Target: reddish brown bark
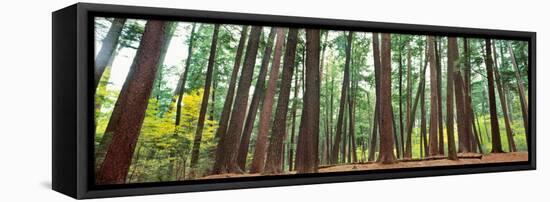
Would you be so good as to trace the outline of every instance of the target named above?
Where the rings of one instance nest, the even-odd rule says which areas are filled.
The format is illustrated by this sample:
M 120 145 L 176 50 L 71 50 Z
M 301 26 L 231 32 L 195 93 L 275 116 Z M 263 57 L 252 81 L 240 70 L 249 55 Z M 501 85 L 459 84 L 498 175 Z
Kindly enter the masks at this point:
M 458 54 L 457 41 L 455 37 L 448 37 L 448 41 L 447 52 L 448 56 L 447 61 L 447 110 L 446 116 L 447 120 L 447 134 L 448 158 L 451 160 L 457 160 L 455 141 L 454 134 L 454 117 L 453 108 L 454 78 L 454 74 L 456 65 L 458 58 Z M 462 116 L 458 119 L 463 118 Z
M 435 156 L 439 154 L 438 135 L 438 105 L 437 100 L 438 92 L 437 80 L 438 76 L 437 75 L 436 53 L 435 46 L 435 41 L 433 36 L 428 36 L 428 45 L 430 73 L 430 88 L 431 92 L 430 97 L 430 117 L 429 140 L 429 149 L 428 156 Z
M 242 55 L 245 44 L 247 38 L 248 26 L 242 26 L 241 34 L 237 48 L 234 64 L 231 76 L 230 78 L 228 90 L 226 95 L 224 104 L 215 137 L 219 139 L 220 138 L 225 135 L 228 126 L 231 113 L 231 107 L 233 104 L 234 94 L 236 82 L 240 67 L 242 59 Z
M 267 43 L 264 51 L 260 69 L 256 83 L 253 96 L 250 105 L 243 132 L 241 138 L 237 160 L 237 163 L 241 170 L 245 170 L 246 166 L 246 159 L 248 154 L 250 138 L 254 124 L 255 119 L 256 121 L 256 116 L 260 102 L 263 97 L 266 76 L 269 63 L 271 56 L 273 44 L 273 41 L 275 37 L 275 28 L 271 28 Z
M 260 116 L 257 139 L 256 140 L 253 158 L 250 170 L 250 173 L 258 173 L 263 172 L 263 170 L 265 163 L 267 144 L 268 135 L 270 126 L 275 93 L 277 86 L 277 81 L 279 73 L 280 63 L 285 34 L 283 28 L 277 28 L 276 32 L 277 37 L 274 49 L 275 49 L 271 68 L 268 81 L 267 88 L 265 92 L 263 100 L 262 108 Z
M 270 174 L 282 173 L 282 153 L 285 134 L 289 97 L 292 80 L 297 42 L 298 29 L 290 28 L 289 30 L 286 47 L 281 81 L 278 101 L 274 119 L 271 131 L 271 136 L 268 149 L 267 157 L 263 173 Z
M 96 184 L 121 184 L 125 182 L 126 178 L 140 130 L 144 119 L 149 97 L 151 93 L 160 55 L 160 51 L 165 33 L 166 22 L 160 21 L 149 21 L 146 25 L 138 51 L 136 55 L 136 63 L 134 72 L 127 77 L 127 83 L 125 97 L 119 98 L 122 102 L 117 105 L 119 116 L 115 124 L 112 141 L 108 149 L 104 160 L 97 174 L 96 179 Z
M 392 117 L 391 96 L 391 36 L 387 33 L 382 34 L 381 55 L 380 83 L 380 118 L 380 152 L 378 162 L 385 164 L 394 163 L 396 159 L 393 150 L 394 141 Z
M 320 30 L 306 29 L 306 70 L 304 99 L 303 103 L 307 103 L 307 107 L 303 107 L 302 114 L 302 123 L 301 121 L 297 149 L 297 154 L 301 154 L 301 158 L 297 158 L 296 165 L 297 173 L 313 173 L 317 172 L 319 163 L 318 154 L 319 124 L 320 102 L 320 85 L 319 68 L 320 46 Z
M 250 36 L 245 54 L 245 58 L 235 97 L 234 103 L 232 108 L 231 117 L 226 134 L 220 137 L 221 138 L 218 144 L 213 172 L 214 174 L 229 173 L 241 173 L 242 171 L 236 163 L 240 137 L 243 127 L 246 114 L 246 110 L 248 103 L 248 96 L 253 74 L 262 27 L 258 26 L 253 26 L 251 30 Z
M 498 116 L 497 112 L 495 95 L 494 76 L 493 64 L 491 47 L 491 43 L 490 39 L 485 39 L 485 45 L 486 57 L 485 59 L 487 72 L 489 93 L 489 104 L 491 123 L 492 153 L 503 153 L 500 136 L 500 132 L 498 120 Z

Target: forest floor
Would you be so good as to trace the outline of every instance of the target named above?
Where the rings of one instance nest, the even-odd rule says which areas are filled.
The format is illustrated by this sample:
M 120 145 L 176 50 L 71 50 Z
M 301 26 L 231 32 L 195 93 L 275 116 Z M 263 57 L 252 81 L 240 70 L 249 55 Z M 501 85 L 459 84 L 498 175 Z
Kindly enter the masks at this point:
M 355 171 L 375 170 L 386 169 L 412 168 L 425 167 L 449 166 L 456 165 L 487 164 L 493 163 L 514 162 L 528 161 L 528 152 L 514 152 L 512 153 L 504 153 L 483 155 L 471 153 L 463 154 L 459 154 L 459 160 L 455 161 L 446 159 L 445 157 L 435 157 L 431 159 L 416 159 L 400 160 L 396 163 L 392 164 L 384 164 L 369 162 L 352 164 L 332 165 L 321 165 L 319 169 L 320 173 L 336 172 Z M 231 174 L 209 175 L 198 179 L 212 179 L 223 178 L 246 177 L 260 176 L 262 174 L 251 174 L 247 173 L 241 174 L 237 174 L 229 173 Z M 280 174 L 278 175 L 295 174 L 295 171 Z

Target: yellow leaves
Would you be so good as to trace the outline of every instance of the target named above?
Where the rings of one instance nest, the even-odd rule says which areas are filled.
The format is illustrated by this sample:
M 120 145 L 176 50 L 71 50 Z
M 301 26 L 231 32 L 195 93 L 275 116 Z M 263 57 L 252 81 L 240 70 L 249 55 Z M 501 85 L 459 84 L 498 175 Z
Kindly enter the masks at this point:
M 177 149 L 184 148 L 189 149 L 194 139 L 199 116 L 203 93 L 203 89 L 198 89 L 185 94 L 182 101 L 182 107 L 179 126 L 175 127 L 176 109 L 176 103 L 173 103 L 169 111 L 160 116 L 158 102 L 154 97 L 150 99 L 141 131 L 140 137 L 140 141 L 150 142 L 160 149 Z M 206 119 L 202 136 L 202 141 L 206 146 L 214 139 L 214 135 L 218 122 Z

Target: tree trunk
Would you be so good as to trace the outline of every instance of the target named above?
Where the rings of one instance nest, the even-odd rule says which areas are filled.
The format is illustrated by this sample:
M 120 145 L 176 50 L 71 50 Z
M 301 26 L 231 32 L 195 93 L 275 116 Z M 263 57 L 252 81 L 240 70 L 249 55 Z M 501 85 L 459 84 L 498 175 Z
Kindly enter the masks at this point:
M 466 153 L 471 152 L 470 142 L 471 143 L 470 137 L 471 135 L 467 127 L 467 118 L 464 94 L 462 76 L 460 71 L 456 70 L 454 75 L 455 93 L 456 107 L 457 117 L 457 123 L 459 142 L 459 153 Z
M 419 150 L 424 151 L 419 154 L 424 156 L 422 157 L 426 157 L 428 152 L 427 134 L 426 119 L 426 109 L 425 105 L 426 101 L 425 96 L 425 83 L 426 82 L 422 83 L 421 94 L 421 98 L 420 96 L 421 102 L 421 121 L 420 126 L 421 146 L 420 144 L 421 149 Z
M 522 111 L 522 115 L 524 124 L 525 134 L 529 134 L 529 128 L 528 121 L 529 123 L 528 110 L 528 105 L 526 96 L 525 92 L 525 88 L 523 82 L 521 78 L 520 71 L 515 58 L 515 55 L 512 48 L 512 44 L 510 42 L 508 45 L 508 49 L 511 56 L 512 63 L 516 71 L 515 72 L 516 81 L 518 86 L 520 101 Z
M 192 59 L 192 57 L 195 33 L 196 23 L 192 24 L 192 28 L 189 40 L 188 53 L 185 65 L 185 69 L 183 73 L 180 77 L 176 91 L 178 96 L 178 98 L 176 104 L 176 116 L 175 125 L 176 127 L 180 125 L 181 113 L 182 106 L 183 96 L 185 90 L 185 86 Z
M 192 150 L 191 156 L 191 160 L 190 165 L 193 171 L 197 164 L 199 159 L 200 146 L 202 138 L 203 128 L 204 130 L 204 123 L 206 116 L 208 101 L 210 97 L 210 93 L 212 81 L 212 77 L 214 69 L 215 60 L 216 56 L 217 42 L 219 30 L 219 24 L 215 24 L 211 43 L 206 75 L 203 95 L 198 120 L 197 127 L 195 133 Z
M 253 26 L 249 38 L 242 70 L 232 110 L 231 117 L 226 134 L 220 137 L 220 140 L 216 152 L 216 157 L 213 170 L 213 174 L 232 173 L 241 173 L 242 171 L 237 164 L 237 155 L 239 144 L 240 136 L 242 132 L 248 100 L 248 96 L 253 74 L 262 28 L 259 26 Z
M 286 47 L 280 89 L 278 101 L 274 119 L 271 131 L 272 132 L 269 144 L 266 162 L 263 173 L 270 174 L 277 174 L 282 172 L 281 166 L 282 160 L 281 152 L 285 134 L 289 97 L 293 73 L 298 34 L 298 29 L 290 28 L 289 30 Z
M 297 173 L 313 173 L 317 172 L 319 163 L 318 154 L 319 121 L 320 105 L 320 85 L 319 70 L 320 48 L 320 30 L 306 29 L 306 74 L 304 99 L 303 103 L 307 103 L 309 107 L 303 107 L 302 116 L 302 120 L 300 127 L 297 149 L 302 156 L 296 162 L 296 167 Z
M 108 64 L 111 57 L 115 51 L 123 28 L 126 20 L 125 18 L 115 18 L 105 37 L 102 42 L 102 46 L 95 59 L 95 66 L 94 81 L 95 83 L 94 88 L 95 90 L 98 86 L 104 71 Z
M 334 164 L 338 163 L 338 153 L 340 149 L 340 145 L 342 141 L 341 138 L 342 138 L 343 122 L 345 111 L 345 101 L 347 96 L 347 92 L 349 84 L 349 80 L 350 75 L 349 75 L 351 52 L 351 45 L 353 36 L 353 32 L 350 31 L 347 38 L 346 51 L 346 56 L 344 70 L 344 76 L 342 84 L 342 88 L 341 92 L 340 101 L 339 111 L 337 120 L 336 129 L 335 139 L 333 145 L 331 157 L 331 163 Z
M 437 83 L 437 69 L 436 58 L 435 41 L 433 36 L 428 36 L 428 46 L 430 69 L 430 88 L 431 92 L 430 97 L 430 117 L 429 140 L 429 149 L 428 156 L 435 156 L 439 154 L 438 143 L 438 111 L 437 113 L 438 107 L 437 99 L 438 94 L 437 92 L 438 88 Z
M 411 110 L 408 109 L 407 116 L 407 125 L 406 132 L 407 130 L 406 146 L 405 150 L 404 159 L 412 159 L 412 129 L 413 131 L 416 115 L 416 111 L 419 100 L 421 100 L 422 104 L 422 111 L 424 111 L 424 99 L 422 94 L 425 83 L 425 75 L 427 67 L 428 62 L 428 58 L 426 57 L 424 62 L 424 66 L 421 71 L 419 78 L 420 78 L 417 89 L 417 93 Z M 410 76 L 412 67 L 410 58 L 411 54 L 411 50 L 409 46 L 408 59 L 408 84 L 407 86 L 408 90 L 408 101 L 409 109 L 410 107 L 410 103 L 412 91 L 412 85 L 411 87 L 412 82 Z M 421 149 L 423 144 L 421 134 L 420 136 L 421 138 L 420 145 Z M 424 112 L 421 113 L 424 114 Z
M 126 92 L 124 97 L 118 98 L 123 101 L 116 106 L 119 110 L 120 114 L 113 133 L 112 140 L 106 154 L 105 159 L 100 168 L 96 180 L 96 184 L 121 184 L 125 182 L 126 178 L 140 130 L 144 119 L 149 97 L 152 89 L 157 69 L 163 39 L 164 39 L 166 23 L 161 21 L 148 21 L 145 28 L 136 57 L 136 63 L 134 72 L 127 79 L 127 87 L 123 88 Z
M 373 43 L 372 41 L 373 47 L 374 68 L 375 76 L 375 84 L 376 98 L 374 114 L 373 129 L 371 134 L 371 138 L 369 150 L 369 154 L 368 161 L 374 161 L 378 144 L 377 145 L 378 139 L 379 131 L 378 125 L 379 127 L 380 101 L 380 87 L 379 89 L 380 83 L 380 67 L 381 69 L 380 52 L 379 37 L 378 33 L 372 33 Z
M 505 97 L 505 93 L 503 87 L 503 82 L 500 77 L 498 62 L 498 56 L 496 50 L 494 42 L 492 45 L 492 51 L 494 55 L 494 65 L 495 69 L 494 70 L 497 87 L 498 92 L 504 119 L 509 149 L 510 152 L 515 152 L 516 148 L 515 143 L 513 137 L 513 131 L 512 131 L 510 122 L 508 114 L 508 109 L 507 102 Z
M 398 159 L 400 155 L 403 156 L 404 144 L 404 140 L 403 113 L 403 109 L 402 111 L 403 105 L 402 93 L 403 73 L 402 54 L 403 50 L 403 46 L 401 43 L 401 38 L 399 38 L 399 52 L 398 57 L 399 63 L 398 61 L 399 67 L 398 65 L 399 82 L 398 80 L 399 85 L 398 90 L 399 96 L 399 134 L 401 146 L 396 145 L 398 149 L 397 155 Z
M 435 41 L 435 55 L 437 63 L 437 93 L 437 97 L 438 127 L 438 154 L 440 155 L 444 155 L 444 136 L 443 127 L 442 97 L 442 90 L 441 83 L 442 79 L 441 50 L 441 46 L 440 37 L 437 37 Z
M 226 95 L 224 104 L 215 137 L 218 139 L 225 135 L 228 126 L 231 113 L 231 107 L 233 104 L 234 96 L 234 92 L 237 78 L 242 59 L 242 55 L 245 44 L 247 38 L 248 26 L 243 26 L 241 32 L 240 38 L 238 44 L 232 73 L 230 78 L 228 90 Z
M 500 134 L 496 104 L 495 93 L 494 79 L 493 77 L 494 73 L 493 68 L 493 64 L 491 48 L 491 43 L 490 39 L 485 39 L 485 45 L 486 57 L 485 59 L 487 71 L 489 94 L 489 103 L 491 122 L 492 152 L 493 153 L 501 153 L 503 152 L 501 143 Z
M 299 74 L 298 68 L 295 68 L 296 72 L 295 70 L 296 77 L 294 80 L 294 90 L 292 112 L 292 125 L 291 136 L 289 146 L 289 163 L 288 161 L 289 167 L 289 171 L 295 170 L 294 169 L 294 163 L 293 159 L 294 153 L 294 140 L 296 128 L 296 116 L 298 101 L 297 103 L 298 92 L 301 87 L 299 81 L 301 80 L 297 78 Z
M 275 45 L 273 58 L 272 65 L 269 75 L 268 85 L 264 95 L 261 113 L 260 114 L 258 133 L 256 141 L 255 146 L 252 163 L 250 169 L 250 173 L 259 173 L 263 172 L 266 155 L 267 144 L 268 136 L 270 125 L 275 94 L 277 86 L 277 81 L 279 73 L 280 63 L 285 34 L 283 28 L 276 28 L 277 36 Z
M 448 158 L 451 160 L 458 160 L 456 153 L 456 148 L 454 134 L 454 118 L 453 107 L 454 79 L 455 66 L 457 65 L 458 55 L 457 39 L 454 37 L 448 37 L 447 53 L 448 57 L 447 60 L 447 104 L 446 108 L 447 112 L 446 114 L 447 122 L 447 134 Z M 465 117 L 459 117 L 460 119 Z
M 381 56 L 380 83 L 378 87 L 380 90 L 380 123 L 380 153 L 378 161 L 383 164 L 387 164 L 394 163 L 396 159 L 395 158 L 393 144 L 394 141 L 392 117 L 391 94 L 391 36 L 387 33 L 382 33 Z
M 250 138 L 256 117 L 260 102 L 263 97 L 265 83 L 268 66 L 271 58 L 272 49 L 273 45 L 273 41 L 275 37 L 275 28 L 271 28 L 268 40 L 264 52 L 258 77 L 256 83 L 253 96 L 250 105 L 243 132 L 241 138 L 237 160 L 238 167 L 239 166 L 243 172 L 246 168 L 246 159 L 248 154 Z
M 470 55 L 469 50 L 468 39 L 464 38 L 463 40 L 464 48 L 463 47 L 464 53 L 464 85 L 463 85 L 465 101 L 465 111 L 466 115 L 465 119 L 466 129 L 469 134 L 470 144 L 470 150 L 475 152 L 477 146 L 482 154 L 482 148 L 480 142 L 478 138 L 478 133 L 476 130 L 474 122 L 474 113 L 472 105 L 471 90 L 471 72 Z M 473 130 L 473 135 L 472 133 Z

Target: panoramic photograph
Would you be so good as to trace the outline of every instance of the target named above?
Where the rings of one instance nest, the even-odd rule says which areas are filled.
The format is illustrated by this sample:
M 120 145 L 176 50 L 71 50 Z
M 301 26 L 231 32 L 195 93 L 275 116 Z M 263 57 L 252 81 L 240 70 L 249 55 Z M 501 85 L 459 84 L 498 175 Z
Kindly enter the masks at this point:
M 96 17 L 94 21 L 94 115 L 95 120 L 94 149 L 94 173 L 96 185 L 128 184 L 289 175 L 382 170 L 521 162 L 528 162 L 529 106 L 529 43 L 525 41 L 495 38 L 372 32 L 231 24 L 147 20 L 124 18 Z

